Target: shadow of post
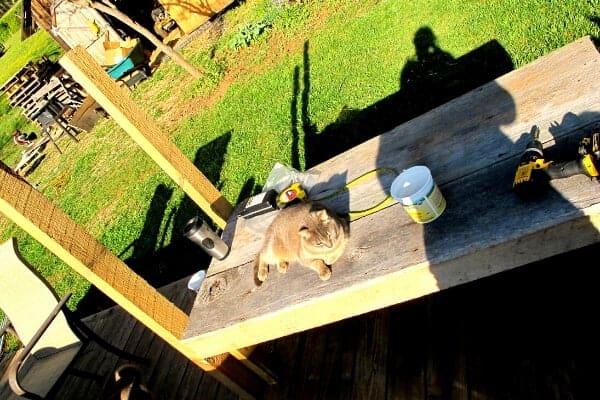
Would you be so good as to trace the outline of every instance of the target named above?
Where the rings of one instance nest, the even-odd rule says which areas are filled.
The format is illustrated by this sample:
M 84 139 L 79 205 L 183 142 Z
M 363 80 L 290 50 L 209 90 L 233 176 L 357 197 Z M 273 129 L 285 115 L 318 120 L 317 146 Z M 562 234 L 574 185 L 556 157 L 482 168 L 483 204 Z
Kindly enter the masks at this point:
M 165 214 L 168 204 L 173 194 L 173 189 L 163 184 L 159 184 L 156 188 L 147 210 L 143 227 L 138 237 L 120 253 L 119 258 L 131 250 L 131 256 L 124 260 L 127 265 L 151 285 L 156 288 L 186 277 L 202 269 L 207 269 L 211 258 L 201 249 L 183 236 L 183 229 L 187 221 L 197 215 L 211 223 L 209 219 L 189 197 L 185 196 L 178 206 L 169 213 Z M 228 145 L 231 139 L 231 133 L 227 132 L 211 142 L 199 148 L 195 153 L 194 165 L 212 182 L 220 182 L 220 175 Z M 116 304 L 92 285 L 78 305 L 77 310 L 78 316 L 85 316 L 102 310 Z M 170 243 L 166 243 L 166 232 L 171 229 Z
M 171 243 L 164 250 L 166 259 L 172 269 L 177 272 L 177 277 L 170 278 L 173 280 L 190 275 L 200 270 L 208 268 L 211 258 L 195 244 L 183 236 L 184 229 L 188 221 L 197 215 L 216 231 L 217 228 L 196 203 L 186 195 L 177 208 L 172 223 Z M 214 140 L 199 148 L 196 152 L 193 163 L 207 178 L 211 182 L 220 190 L 222 185 L 221 180 L 221 173 L 227 151 L 228 146 L 232 136 L 232 132 L 226 132 Z

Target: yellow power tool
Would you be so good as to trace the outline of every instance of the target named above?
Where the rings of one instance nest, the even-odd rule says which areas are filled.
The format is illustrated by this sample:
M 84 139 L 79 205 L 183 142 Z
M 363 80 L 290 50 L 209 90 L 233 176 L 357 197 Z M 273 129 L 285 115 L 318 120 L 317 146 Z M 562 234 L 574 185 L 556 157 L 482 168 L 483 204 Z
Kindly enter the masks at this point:
M 597 181 L 600 175 L 599 171 L 600 149 L 600 132 L 595 131 L 584 137 L 579 144 L 577 157 L 573 160 L 561 162 L 554 162 L 545 158 L 542 144 L 539 138 L 540 131 L 538 127 L 534 126 L 531 133 L 533 137 L 521 157 L 513 182 L 513 188 L 520 197 L 529 198 L 538 195 L 546 188 L 549 181 L 553 179 L 559 179 L 581 174 L 588 176 Z
M 297 202 L 301 201 L 306 200 L 308 196 L 306 192 L 298 182 L 294 182 L 289 186 L 279 193 L 277 200 L 277 205 L 280 209 Z

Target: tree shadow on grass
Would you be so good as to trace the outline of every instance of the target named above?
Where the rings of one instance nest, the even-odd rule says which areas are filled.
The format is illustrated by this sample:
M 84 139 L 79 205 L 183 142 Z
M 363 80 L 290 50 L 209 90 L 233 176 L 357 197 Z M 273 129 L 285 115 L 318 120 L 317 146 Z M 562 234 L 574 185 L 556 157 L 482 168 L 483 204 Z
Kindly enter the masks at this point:
M 587 18 L 597 26 L 600 27 L 600 16 L 598 15 L 592 15 L 594 16 L 590 16 Z M 594 43 L 597 48 L 600 48 L 600 37 L 596 36 L 592 36 L 592 39 Z
M 187 221 L 198 215 L 210 224 L 210 220 L 188 196 L 184 197 L 179 206 L 167 214 L 167 206 L 175 191 L 164 184 L 159 184 L 156 188 L 147 210 L 144 224 L 138 238 L 123 250 L 119 257 L 130 251 L 132 255 L 123 260 L 133 271 L 147 281 L 151 286 L 158 288 L 188 276 L 202 269 L 207 269 L 211 259 L 203 250 L 183 236 L 183 230 Z M 228 132 L 198 149 L 195 155 L 194 164 L 211 182 L 220 182 L 223 163 L 232 134 Z M 116 304 L 92 285 L 77 307 L 78 315 L 83 316 L 95 313 Z M 167 244 L 166 231 L 171 228 L 171 238 Z

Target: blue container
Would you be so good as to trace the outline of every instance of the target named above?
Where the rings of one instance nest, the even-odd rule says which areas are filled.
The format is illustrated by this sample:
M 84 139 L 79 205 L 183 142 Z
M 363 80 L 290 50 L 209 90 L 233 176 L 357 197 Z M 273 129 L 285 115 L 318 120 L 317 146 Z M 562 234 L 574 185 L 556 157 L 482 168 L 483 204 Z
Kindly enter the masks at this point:
M 107 73 L 108 73 L 110 77 L 116 80 L 124 76 L 125 74 L 144 62 L 144 55 L 139 42 L 122 61 L 108 69 Z

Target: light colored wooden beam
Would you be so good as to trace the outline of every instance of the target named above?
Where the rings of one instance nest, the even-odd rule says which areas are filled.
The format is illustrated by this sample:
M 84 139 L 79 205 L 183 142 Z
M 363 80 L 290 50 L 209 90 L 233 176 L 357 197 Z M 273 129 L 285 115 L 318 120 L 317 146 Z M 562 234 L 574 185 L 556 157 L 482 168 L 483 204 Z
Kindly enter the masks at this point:
M 8 166 L 0 162 L 0 213 L 11 220 L 105 294 L 170 345 L 243 398 L 254 398 L 261 389 L 262 382 L 247 368 L 228 354 L 223 354 L 207 359 L 199 356 L 180 340 L 188 320 L 188 316 L 163 296 L 142 278 L 133 272 L 126 264 L 113 254 L 80 226 L 22 178 L 12 172 Z
M 0 212 L 19 226 L 90 282 L 148 327 L 169 342 L 180 336 L 187 323 L 188 316 L 166 299 L 143 279 L 132 271 L 124 262 L 110 252 L 79 225 L 24 180 L 11 173 L 9 168 L 3 164 L 0 170 Z
M 131 137 L 184 191 L 220 228 L 224 228 L 226 221 L 232 210 L 232 206 L 213 185 L 181 151 L 160 131 L 157 123 L 144 112 L 131 98 L 127 89 L 117 84 L 87 52 L 84 48 L 78 46 L 61 57 L 59 62 L 72 77 L 77 82 L 94 98 Z

